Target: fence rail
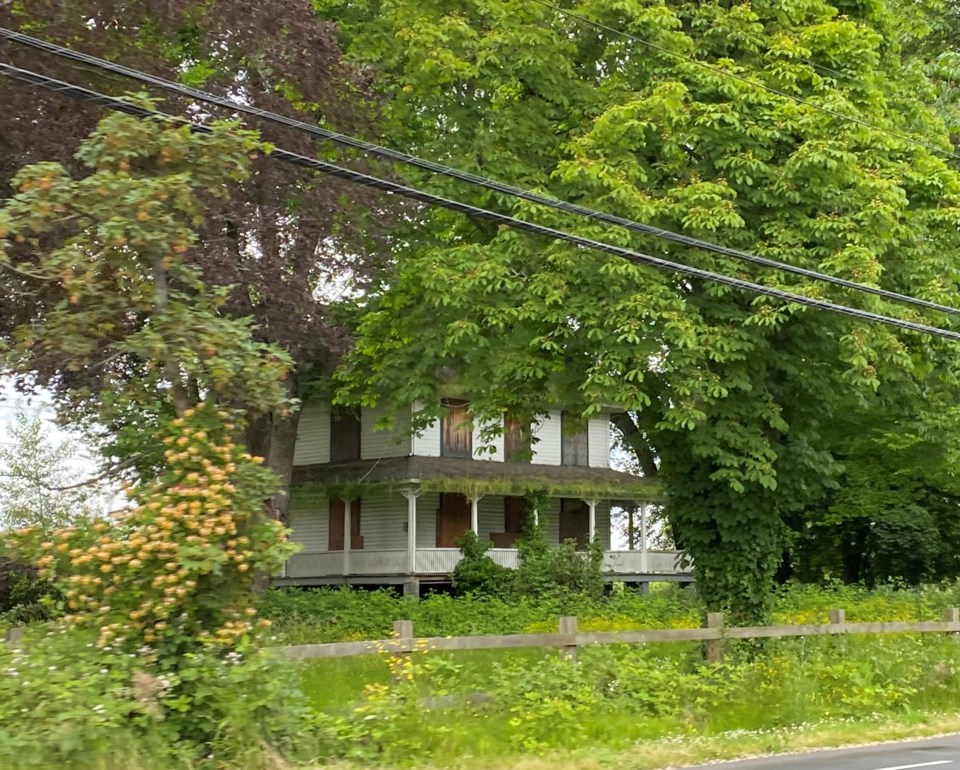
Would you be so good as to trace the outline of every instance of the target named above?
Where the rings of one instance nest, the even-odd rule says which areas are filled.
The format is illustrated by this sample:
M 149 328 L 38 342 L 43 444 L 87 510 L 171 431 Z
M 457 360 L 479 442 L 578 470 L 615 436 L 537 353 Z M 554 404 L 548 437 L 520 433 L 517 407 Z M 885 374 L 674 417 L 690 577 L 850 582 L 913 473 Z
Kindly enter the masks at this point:
M 943 621 L 846 623 L 844 610 L 831 610 L 829 623 L 819 624 L 743 627 L 725 627 L 722 613 L 710 613 L 706 628 L 658 629 L 612 632 L 578 632 L 576 616 L 560 617 L 558 633 L 445 637 L 414 637 L 412 621 L 394 621 L 394 638 L 379 640 L 290 646 L 279 648 L 281 654 L 290 659 L 315 659 L 391 653 L 406 654 L 430 650 L 447 651 L 464 650 L 527 648 L 558 648 L 575 658 L 577 648 L 592 645 L 621 644 L 685 641 L 706 641 L 708 659 L 717 660 L 722 656 L 722 641 L 731 640 L 859 634 L 927 633 L 956 634 L 960 639 L 960 609 L 946 608 Z

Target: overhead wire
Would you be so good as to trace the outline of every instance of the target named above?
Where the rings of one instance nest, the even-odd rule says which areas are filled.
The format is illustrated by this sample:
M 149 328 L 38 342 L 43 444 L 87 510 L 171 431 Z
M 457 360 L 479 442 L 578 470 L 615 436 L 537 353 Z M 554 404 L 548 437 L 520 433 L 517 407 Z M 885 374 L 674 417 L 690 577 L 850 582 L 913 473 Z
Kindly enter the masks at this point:
M 953 307 L 827 274 L 754 254 L 547 196 L 395 150 L 364 140 L 317 126 L 270 111 L 244 104 L 89 55 L 12 30 L 0 28 L 0 40 L 7 40 L 106 71 L 189 98 L 287 127 L 381 158 L 402 163 L 486 189 L 570 214 L 685 246 L 853 290 L 868 293 L 890 301 L 899 302 L 960 317 L 960 308 Z
M 726 285 L 740 290 L 771 297 L 799 305 L 833 312 L 862 320 L 880 323 L 949 340 L 960 340 L 960 332 L 888 316 L 751 282 L 591 239 L 461 202 L 368 174 L 278 148 L 266 152 L 268 156 L 289 164 L 310 169 L 350 182 L 366 186 L 433 206 L 437 206 L 550 239 L 564 241 L 580 247 L 620 257 L 637 264 Z M 141 118 L 155 119 L 186 127 L 198 133 L 212 133 L 213 129 L 180 117 L 174 117 L 80 86 L 0 62 L 0 74 L 27 83 L 83 101 L 103 106 Z
M 701 67 L 720 75 L 730 78 L 837 118 L 885 134 L 956 160 L 960 160 L 960 154 L 907 134 L 882 127 L 856 116 L 834 110 L 814 103 L 802 97 L 786 92 L 764 83 L 694 57 L 673 50 L 635 35 L 591 19 L 581 14 L 562 8 L 547 0 L 530 0 L 533 2 L 550 9 L 565 17 L 577 20 L 592 27 L 640 44 L 664 54 Z

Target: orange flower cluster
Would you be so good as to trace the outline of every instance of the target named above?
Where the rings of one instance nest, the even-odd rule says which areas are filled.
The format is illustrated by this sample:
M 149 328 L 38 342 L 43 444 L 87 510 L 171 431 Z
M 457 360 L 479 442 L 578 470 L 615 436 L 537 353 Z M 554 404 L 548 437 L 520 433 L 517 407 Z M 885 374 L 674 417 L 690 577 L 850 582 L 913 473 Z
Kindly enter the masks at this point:
M 229 438 L 234 429 L 224 414 L 203 405 L 174 421 L 172 432 L 164 437 L 166 471 L 156 482 L 127 490 L 138 504 L 109 521 L 98 521 L 87 527 L 56 531 L 51 538 L 39 540 L 37 532 L 23 530 L 12 537 L 17 550 L 33 553 L 42 577 L 62 585 L 70 614 L 65 619 L 71 625 L 95 625 L 100 628 L 98 645 L 186 647 L 192 644 L 235 646 L 254 629 L 253 582 L 255 574 L 274 571 L 291 552 L 282 524 L 262 517 L 263 501 L 275 491 L 275 477 L 260 466 L 261 458 L 253 457 Z

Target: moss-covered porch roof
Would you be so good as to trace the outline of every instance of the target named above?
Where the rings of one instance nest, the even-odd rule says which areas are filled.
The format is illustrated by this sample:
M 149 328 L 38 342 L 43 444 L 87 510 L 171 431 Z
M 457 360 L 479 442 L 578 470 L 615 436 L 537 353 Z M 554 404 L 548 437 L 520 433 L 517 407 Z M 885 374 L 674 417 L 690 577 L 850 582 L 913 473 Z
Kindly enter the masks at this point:
M 408 456 L 402 457 L 297 466 L 293 474 L 293 486 L 296 492 L 316 491 L 330 496 L 361 493 L 364 488 L 388 486 L 399 487 L 414 483 L 427 491 L 460 492 L 465 494 L 522 495 L 542 491 L 553 497 L 594 497 L 604 499 L 630 501 L 655 501 L 659 499 L 659 486 L 655 481 L 606 468 L 515 463 L 443 457 Z

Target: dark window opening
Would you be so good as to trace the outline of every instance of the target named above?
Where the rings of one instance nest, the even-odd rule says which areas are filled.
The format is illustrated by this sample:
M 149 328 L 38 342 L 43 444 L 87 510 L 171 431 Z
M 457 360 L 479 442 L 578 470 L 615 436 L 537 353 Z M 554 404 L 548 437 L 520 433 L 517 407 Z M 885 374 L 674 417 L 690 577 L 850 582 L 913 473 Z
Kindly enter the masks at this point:
M 559 533 L 560 541 L 574 540 L 581 551 L 589 546 L 589 506 L 581 500 L 566 498 L 562 498 L 559 524 Z
M 561 412 L 561 464 L 571 466 L 589 466 L 588 430 L 585 421 L 577 418 L 569 412 Z
M 330 413 L 330 456 L 331 462 L 359 460 L 361 456 L 361 422 L 358 410 L 337 410 Z
M 451 400 L 443 401 L 443 405 L 447 410 L 447 414 L 441 418 L 441 456 L 446 457 L 472 458 L 473 451 L 472 440 L 472 428 L 469 422 L 467 411 L 467 402 L 462 400 Z

